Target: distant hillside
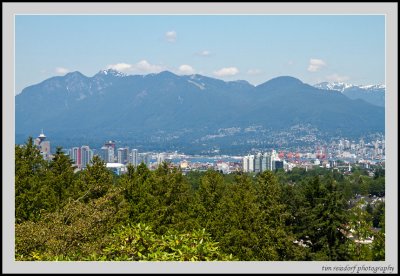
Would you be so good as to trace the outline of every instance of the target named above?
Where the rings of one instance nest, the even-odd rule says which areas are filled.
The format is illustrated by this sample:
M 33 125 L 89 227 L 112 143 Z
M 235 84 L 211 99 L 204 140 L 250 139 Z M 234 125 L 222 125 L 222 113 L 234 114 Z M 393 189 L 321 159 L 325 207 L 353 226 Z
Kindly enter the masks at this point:
M 234 81 L 228 82 L 200 75 L 179 76 L 167 71 L 156 74 L 128 76 L 114 70 L 104 70 L 91 77 L 85 76 L 79 72 L 73 72 L 60 77 L 54 77 L 32 86 L 26 88 L 16 96 L 16 142 L 22 142 L 28 135 L 36 136 L 42 128 L 47 135 L 57 141 L 104 141 L 111 138 L 132 142 L 153 143 L 163 140 L 171 140 L 191 143 L 195 140 L 225 128 L 236 128 L 242 130 L 251 126 L 257 125 L 267 129 L 283 129 L 299 124 L 308 124 L 327 133 L 339 133 L 353 135 L 362 135 L 368 132 L 384 131 L 384 108 L 373 105 L 361 100 L 353 100 L 339 92 L 322 90 L 304 83 L 297 79 L 285 76 L 273 79 L 257 86 L 252 85 L 245 81 Z

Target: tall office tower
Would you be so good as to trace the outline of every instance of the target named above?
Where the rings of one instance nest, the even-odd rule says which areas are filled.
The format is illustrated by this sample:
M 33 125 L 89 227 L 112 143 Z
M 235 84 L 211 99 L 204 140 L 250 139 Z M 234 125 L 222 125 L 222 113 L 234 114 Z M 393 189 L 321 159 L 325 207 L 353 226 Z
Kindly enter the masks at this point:
M 103 146 L 100 151 L 100 156 L 102 160 L 106 163 L 109 163 L 109 148 L 105 146 Z
M 255 157 L 256 156 L 252 155 L 247 156 L 249 157 L 249 161 L 248 170 L 250 172 L 254 172 L 254 167 L 255 167 L 254 165 Z
M 242 166 L 242 171 L 245 172 L 249 172 L 249 156 L 245 156 L 243 157 Z
M 50 158 L 50 141 L 46 141 L 46 138 L 48 138 L 44 135 L 43 130 L 42 130 L 40 135 L 34 140 L 34 144 L 36 145 L 44 159 L 47 160 Z
M 115 163 L 115 153 L 114 148 L 110 147 L 108 147 L 108 161 L 106 162 L 111 163 Z
M 255 156 L 254 163 L 254 172 L 258 173 L 261 172 L 261 168 L 262 157 L 261 153 L 259 153 Z
M 130 159 L 129 164 L 130 162 L 133 166 L 137 167 L 135 166 L 138 166 L 139 159 L 138 154 L 138 150 L 136 149 L 132 149 L 130 156 Z
M 75 165 L 79 168 L 81 168 L 82 161 L 81 156 L 81 148 L 77 147 L 73 147 L 71 151 L 71 158 Z
M 125 164 L 127 164 L 129 160 L 129 149 L 127 148 L 119 148 L 117 152 L 118 152 L 117 159 L 118 157 L 118 163 Z
M 81 149 L 81 166 L 82 168 L 86 168 L 88 164 L 90 164 L 92 160 L 93 156 L 93 151 L 88 147 L 90 146 L 82 146 Z
M 108 160 L 106 162 L 110 163 L 114 163 L 115 161 L 115 142 L 111 140 L 107 142 L 103 145 L 109 149 L 108 152 Z
M 103 145 L 107 147 L 112 147 L 115 151 L 115 141 L 109 140 L 111 141 L 108 141 Z
M 267 170 L 271 171 L 274 170 L 274 164 L 273 166 L 274 160 L 272 154 L 265 152 L 262 159 L 262 171 L 266 171 Z

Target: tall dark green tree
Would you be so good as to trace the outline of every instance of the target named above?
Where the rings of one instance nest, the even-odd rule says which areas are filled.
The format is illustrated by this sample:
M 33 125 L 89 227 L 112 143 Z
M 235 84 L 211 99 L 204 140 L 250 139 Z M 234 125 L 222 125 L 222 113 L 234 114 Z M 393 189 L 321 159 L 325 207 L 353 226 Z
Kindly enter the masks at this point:
M 21 222 L 27 220 L 36 220 L 40 217 L 40 213 L 44 210 L 49 210 L 53 208 L 55 199 L 53 191 L 46 180 L 46 175 L 48 167 L 48 163 L 44 161 L 37 147 L 34 145 L 32 137 L 29 137 L 26 143 L 22 146 L 16 145 L 15 148 L 15 210 L 16 222 Z
M 99 198 L 105 195 L 110 187 L 112 187 L 113 183 L 113 176 L 111 171 L 107 169 L 105 164 L 99 156 L 94 156 L 91 164 L 87 165 L 87 167 L 80 176 L 80 183 L 79 181 L 80 188 L 83 192 L 81 198 L 87 201 L 90 199 L 94 199 Z
M 60 208 L 66 199 L 70 196 L 74 197 L 74 170 L 72 164 L 72 160 L 66 155 L 62 151 L 62 147 L 57 147 L 56 152 L 53 159 L 49 165 L 49 173 L 47 177 L 53 190 L 54 190 L 57 202 L 56 201 L 57 208 Z
M 142 163 L 136 168 L 130 164 L 127 167 L 127 173 L 122 176 L 120 180 L 120 184 L 123 189 L 123 194 L 125 199 L 128 203 L 130 221 L 135 223 L 144 222 L 148 222 L 149 214 L 152 210 L 153 201 L 150 192 L 150 185 L 152 172 L 148 169 L 146 165 Z
M 223 196 L 217 205 L 215 214 L 212 218 L 212 223 L 209 228 L 210 232 L 220 244 L 224 251 L 229 254 L 234 254 L 242 260 L 257 260 L 260 245 L 259 232 L 262 228 L 261 214 L 257 200 L 257 195 L 255 185 L 247 175 L 237 175 L 235 178 L 235 183 L 226 186 Z
M 156 232 L 161 234 L 168 230 L 171 227 L 178 230 L 188 228 L 192 221 L 191 219 L 193 210 L 191 208 L 192 195 L 190 191 L 190 185 L 183 176 L 180 170 L 174 168 L 170 168 L 168 162 L 163 162 L 146 180 L 146 188 L 148 192 L 147 200 L 149 208 L 149 212 L 146 214 L 145 221 L 146 222 L 150 221 Z
M 266 171 L 257 176 L 257 190 L 258 200 L 261 212 L 262 229 L 260 232 L 260 247 L 259 259 L 276 261 L 302 259 L 300 248 L 294 245 L 295 238 L 291 231 L 290 227 L 287 226 L 287 222 L 290 218 L 291 214 L 288 212 L 286 204 L 283 202 L 282 187 L 273 173 L 269 171 Z
M 200 220 L 203 227 L 209 228 L 214 223 L 216 218 L 215 214 L 219 203 L 222 197 L 225 190 L 224 177 L 218 172 L 209 170 L 201 179 L 199 188 L 197 192 L 198 200 L 200 204 L 196 210 L 198 219 Z
M 313 249 L 320 251 L 315 255 L 322 258 L 326 257 L 329 260 L 347 260 L 346 250 L 345 246 L 347 239 L 343 230 L 348 220 L 346 214 L 346 208 L 343 196 L 338 190 L 336 181 L 330 176 L 329 176 L 324 179 L 325 185 L 324 192 L 322 198 L 316 202 L 317 204 L 312 211 L 314 218 L 310 225 L 312 230 L 311 234 L 313 245 Z

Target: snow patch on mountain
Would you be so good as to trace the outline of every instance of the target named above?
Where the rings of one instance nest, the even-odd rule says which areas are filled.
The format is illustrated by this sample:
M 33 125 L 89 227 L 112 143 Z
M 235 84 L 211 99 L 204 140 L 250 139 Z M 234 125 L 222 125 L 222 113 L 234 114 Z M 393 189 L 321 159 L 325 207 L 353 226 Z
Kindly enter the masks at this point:
M 357 88 L 368 91 L 373 90 L 385 90 L 385 86 L 384 84 L 374 85 L 356 85 L 340 82 L 322 82 L 314 85 L 314 87 L 321 89 L 328 90 L 333 90 L 343 92 L 346 90 L 350 89 Z
M 204 83 L 202 83 L 200 84 L 191 80 L 188 80 L 189 83 L 191 83 L 199 88 L 199 89 L 204 90 L 205 88 L 205 87 Z

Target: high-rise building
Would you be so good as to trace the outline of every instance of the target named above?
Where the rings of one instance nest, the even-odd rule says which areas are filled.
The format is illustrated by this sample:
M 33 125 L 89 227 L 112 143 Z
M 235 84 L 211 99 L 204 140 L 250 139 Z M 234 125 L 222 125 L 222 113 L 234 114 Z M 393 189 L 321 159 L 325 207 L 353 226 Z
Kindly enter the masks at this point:
M 104 146 L 113 148 L 114 151 L 115 149 L 115 142 L 111 140 L 109 141 L 107 141 L 104 145 Z
M 81 166 L 82 168 L 86 168 L 88 164 L 90 164 L 92 160 L 93 156 L 93 151 L 88 147 L 90 146 L 83 146 L 79 149 L 81 150 L 80 156 L 81 154 Z
M 40 135 L 34 140 L 34 144 L 37 146 L 40 151 L 40 153 L 46 161 L 47 160 L 50 158 L 50 141 L 46 141 L 46 138 L 48 138 L 44 135 L 43 130 L 42 130 Z
M 104 144 L 100 151 L 100 157 L 107 163 L 114 163 L 115 161 L 115 142 L 113 141 L 109 141 Z
M 273 152 L 271 153 L 265 152 L 262 159 L 262 164 L 261 168 L 262 172 L 267 170 L 269 171 L 273 171 L 275 169 L 274 162 L 274 157 Z
M 110 163 L 114 163 L 115 161 L 115 152 L 113 147 L 108 147 L 108 161 L 106 162 Z
M 255 157 L 254 155 L 250 155 L 248 156 L 249 158 L 248 172 L 254 172 L 254 167 L 255 167 L 254 165 Z
M 114 163 L 115 161 L 115 142 L 111 140 L 107 142 L 103 145 L 108 148 L 108 159 L 106 159 L 106 162 L 110 163 Z
M 254 172 L 258 173 L 261 172 L 262 164 L 262 157 L 261 153 L 259 153 L 255 156 L 254 163 Z
M 118 160 L 118 163 L 125 164 L 127 164 L 129 161 L 129 149 L 127 148 L 119 148 L 117 152 L 118 152 L 117 156 Z
M 130 159 L 129 164 L 130 162 L 133 166 L 137 167 L 135 166 L 138 166 L 139 159 L 138 156 L 138 150 L 136 149 L 132 149 L 130 156 Z
M 249 172 L 249 156 L 245 156 L 243 157 L 242 168 L 243 172 Z
M 100 149 L 100 156 L 102 160 L 106 163 L 110 162 L 108 161 L 109 159 L 109 151 L 108 147 L 104 146 Z
M 71 151 L 71 153 L 70 157 L 75 165 L 79 168 L 81 168 L 81 160 L 82 162 L 81 155 L 81 148 L 79 147 L 73 147 Z

